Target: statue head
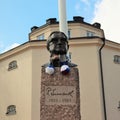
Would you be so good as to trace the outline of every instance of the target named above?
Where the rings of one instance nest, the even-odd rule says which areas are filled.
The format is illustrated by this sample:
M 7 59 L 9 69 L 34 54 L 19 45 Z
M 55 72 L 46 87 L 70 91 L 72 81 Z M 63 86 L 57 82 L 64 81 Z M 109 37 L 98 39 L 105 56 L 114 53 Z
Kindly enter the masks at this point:
M 56 32 L 52 32 L 49 37 L 47 41 L 47 48 L 48 50 L 51 54 L 62 55 L 66 54 L 69 48 L 67 37 L 64 33 L 59 31 L 54 31 Z

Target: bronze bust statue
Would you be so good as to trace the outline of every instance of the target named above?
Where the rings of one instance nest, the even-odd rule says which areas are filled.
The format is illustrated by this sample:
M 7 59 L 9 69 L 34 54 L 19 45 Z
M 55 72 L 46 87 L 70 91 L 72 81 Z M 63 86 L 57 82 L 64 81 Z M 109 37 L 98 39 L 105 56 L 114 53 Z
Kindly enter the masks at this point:
M 55 67 L 60 67 L 65 64 L 66 65 L 68 65 L 70 67 L 75 67 L 76 65 L 70 62 L 69 61 L 67 55 L 67 54 L 69 47 L 67 37 L 64 33 L 59 31 L 54 31 L 56 32 L 52 32 L 49 37 L 47 41 L 47 48 L 51 55 L 50 56 L 50 65 L 54 66 Z

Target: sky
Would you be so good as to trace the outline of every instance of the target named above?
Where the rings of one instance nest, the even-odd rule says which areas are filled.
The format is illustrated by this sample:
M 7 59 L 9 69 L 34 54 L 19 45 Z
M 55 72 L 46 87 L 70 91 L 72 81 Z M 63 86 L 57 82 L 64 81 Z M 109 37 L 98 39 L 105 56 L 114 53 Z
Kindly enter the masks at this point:
M 58 0 L 8 0 L 0 0 L 0 53 L 2 53 L 12 48 L 24 43 L 28 41 L 28 35 L 30 32 L 31 27 L 36 26 L 40 26 L 46 23 L 46 20 L 50 18 L 57 18 L 58 22 L 59 21 L 58 8 Z M 101 28 L 104 30 L 106 39 L 119 43 L 120 43 L 120 37 L 119 33 L 120 23 L 120 13 L 119 15 L 120 7 L 120 0 L 66 0 L 66 8 L 67 20 L 72 20 L 74 15 L 75 16 L 80 16 L 84 17 L 84 21 L 89 23 L 92 24 L 95 22 L 97 22 L 101 23 Z

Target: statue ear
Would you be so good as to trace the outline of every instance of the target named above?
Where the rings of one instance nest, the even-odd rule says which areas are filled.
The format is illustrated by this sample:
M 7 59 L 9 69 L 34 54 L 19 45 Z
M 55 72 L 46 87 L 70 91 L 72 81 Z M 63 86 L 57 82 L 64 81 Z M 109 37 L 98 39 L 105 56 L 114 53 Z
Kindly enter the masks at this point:
M 47 50 L 50 51 L 48 42 L 47 45 Z
M 69 49 L 69 44 L 68 46 L 68 51 Z
M 69 49 L 69 45 L 67 45 L 67 52 Z

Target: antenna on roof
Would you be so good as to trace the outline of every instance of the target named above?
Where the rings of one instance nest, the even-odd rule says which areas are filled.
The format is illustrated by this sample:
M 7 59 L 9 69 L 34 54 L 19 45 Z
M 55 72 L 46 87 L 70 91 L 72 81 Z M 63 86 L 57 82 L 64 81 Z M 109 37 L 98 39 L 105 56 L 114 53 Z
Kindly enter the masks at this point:
M 66 35 L 67 37 L 68 35 L 68 28 L 67 24 L 66 11 L 66 0 L 58 0 L 59 16 L 59 29 L 60 31 L 65 33 Z

